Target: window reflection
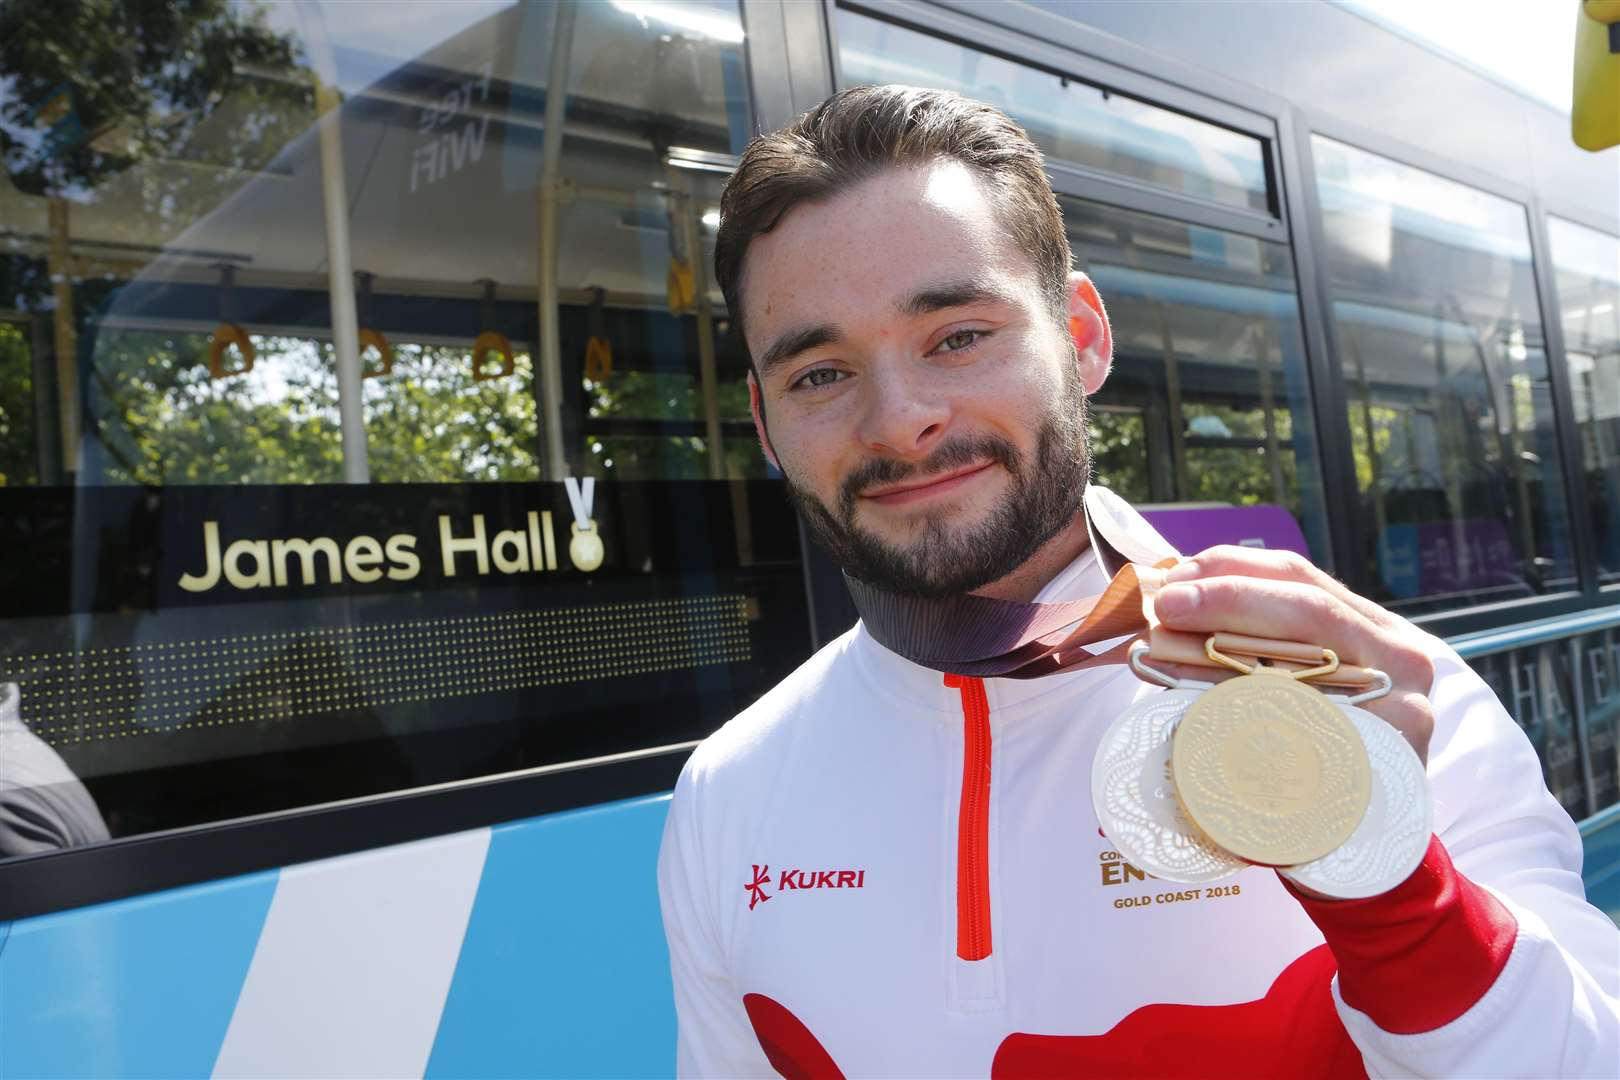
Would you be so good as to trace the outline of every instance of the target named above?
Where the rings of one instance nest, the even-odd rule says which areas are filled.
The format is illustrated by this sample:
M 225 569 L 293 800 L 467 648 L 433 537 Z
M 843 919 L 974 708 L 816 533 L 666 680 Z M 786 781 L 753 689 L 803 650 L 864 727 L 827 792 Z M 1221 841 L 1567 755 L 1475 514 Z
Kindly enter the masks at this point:
M 1611 670 L 1612 657 L 1600 651 L 1581 652 L 1578 641 L 1592 642 L 1599 634 L 1586 638 L 1552 642 L 1476 658 L 1470 662 L 1524 731 L 1540 759 L 1547 788 L 1571 817 L 1579 820 L 1607 803 L 1594 803 L 1595 798 L 1613 791 L 1613 742 L 1599 734 L 1597 744 L 1590 741 L 1594 724 L 1612 715 L 1612 708 L 1602 702 L 1594 712 L 1591 697 L 1577 698 L 1578 691 L 1591 688 L 1590 678 L 1596 670 L 1600 679 Z M 1583 715 L 1576 707 L 1584 700 L 1588 750 L 1595 754 L 1601 749 L 1608 761 L 1586 762 L 1582 761 L 1582 736 L 1577 727 Z M 1578 671 L 1575 667 L 1577 654 L 1602 666 Z
M 1620 630 L 1610 629 L 1577 638 L 1581 667 L 1580 673 L 1584 724 L 1588 749 L 1591 756 L 1592 810 L 1604 809 L 1620 802 Z
M 1318 560 L 1326 557 L 1325 524 L 1290 255 L 1287 246 L 1157 217 L 1062 199 L 1076 265 L 1094 279 L 1107 307 L 1114 334 L 1115 362 L 1107 383 L 1092 402 L 1095 459 L 1099 478 L 1138 503 L 1217 503 L 1235 506 L 1276 505 L 1289 510 Z
M 113 838 L 697 739 L 741 710 L 809 653 L 797 529 L 779 484 L 767 480 L 747 414 L 744 353 L 709 276 L 719 191 L 751 129 L 738 6 L 729 0 L 525 4 L 460 0 L 392 5 L 232 0 L 108 9 L 92 40 L 52 21 L 47 0 L 0 6 L 0 545 L 13 557 L 0 577 L 0 685 L 16 683 L 19 724 L 84 783 Z M 594 561 L 573 554 L 581 533 L 600 541 Z M 25 34 L 5 32 L 26 6 Z
M 3 312 L 56 310 L 53 391 L 90 405 L 88 418 L 69 407 L 57 428 L 65 472 L 88 484 L 131 482 L 130 444 L 184 441 L 161 426 L 191 416 L 130 409 L 131 394 L 156 401 L 207 367 L 207 342 L 221 327 L 240 327 L 247 339 L 318 341 L 329 382 L 318 407 L 275 373 L 297 359 L 274 351 L 243 388 L 224 385 L 246 358 L 230 343 L 210 390 L 215 397 L 319 413 L 308 434 L 338 417 L 331 306 L 334 290 L 355 292 L 360 326 L 387 341 L 465 347 L 489 330 L 528 344 L 530 368 L 503 373 L 510 399 L 533 398 L 522 436 L 486 448 L 506 458 L 463 473 L 464 457 L 442 456 L 403 472 L 386 464 L 401 453 L 386 426 L 365 425 L 383 477 L 430 472 L 446 480 L 611 470 L 589 447 L 604 436 L 588 419 L 592 340 L 608 343 L 613 370 L 691 378 L 680 435 L 708 478 L 764 474 L 757 455 L 730 452 L 727 441 L 743 435 L 721 389 L 746 369 L 743 349 L 725 333 L 723 299 L 707 280 L 720 186 L 750 131 L 736 5 L 712 0 L 655 5 L 626 2 L 572 4 L 564 129 L 554 190 L 542 181 L 546 104 L 559 6 L 491 2 L 414 4 L 397 19 L 378 19 L 371 5 L 218 3 L 164 24 L 180 67 L 124 57 L 115 43 L 10 41 L 1 55 L 8 78 L 18 72 L 0 124 L 6 174 L 0 178 Z M 365 381 L 363 413 L 382 418 L 429 393 L 451 411 L 471 384 L 417 378 L 419 363 Z M 339 96 L 339 154 L 347 186 L 336 200 L 324 187 L 316 89 L 329 83 Z M 541 313 L 542 205 L 555 192 L 556 319 Z M 364 285 L 329 281 L 331 219 L 345 219 L 347 259 Z M 122 97 L 89 78 L 100 63 L 134 84 Z M 314 459 L 276 479 L 308 483 L 328 475 Z M 650 459 L 623 454 L 639 479 L 666 476 Z M 21 388 L 11 387 L 6 414 L 37 411 Z M 539 347 L 549 321 L 561 337 L 554 361 Z M 561 434 L 560 461 L 545 461 L 553 430 Z M 692 475 L 675 453 L 668 476 Z M 243 425 L 232 420 L 217 429 L 222 439 Z M 84 335 L 89 366 L 74 363 Z M 154 343 L 151 356 L 130 352 L 141 341 Z M 474 412 L 491 397 L 481 380 Z M 621 413 L 621 420 L 677 419 Z
M 36 414 L 36 389 L 34 375 L 34 359 L 29 322 L 0 319 L 0 486 L 25 486 L 39 484 L 41 452 L 39 423 Z
M 1228 205 L 1267 212 L 1270 202 L 1262 140 L 1104 89 L 841 9 L 836 16 L 842 85 L 897 83 L 951 89 L 996 106 L 1020 123 L 1053 164 L 1072 163 Z
M 1620 238 L 1552 217 L 1547 222 L 1556 276 L 1565 350 L 1586 488 L 1582 501 L 1591 510 L 1600 571 L 1606 580 L 1620 580 L 1620 492 Z
M 1555 434 L 1546 355 L 1532 269 L 1527 217 L 1520 205 L 1319 136 L 1312 139 L 1326 234 L 1326 259 L 1346 385 L 1363 539 L 1358 556 L 1374 597 L 1402 611 L 1415 612 L 1532 595 L 1574 586 L 1567 514 Z

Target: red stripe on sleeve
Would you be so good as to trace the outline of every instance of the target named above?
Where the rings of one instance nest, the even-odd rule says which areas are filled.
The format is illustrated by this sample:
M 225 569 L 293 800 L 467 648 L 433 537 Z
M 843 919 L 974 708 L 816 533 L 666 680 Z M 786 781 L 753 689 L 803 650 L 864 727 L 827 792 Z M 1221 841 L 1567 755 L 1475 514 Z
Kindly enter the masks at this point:
M 1284 880 L 1324 936 L 1338 963 L 1340 994 L 1345 1003 L 1368 1015 L 1380 1028 L 1393 1034 L 1413 1034 L 1437 1029 L 1463 1015 L 1490 990 L 1511 952 L 1518 931 L 1515 918 L 1493 895 L 1457 872 L 1439 839 L 1434 837 L 1421 864 L 1405 882 L 1379 896 L 1358 900 L 1324 900 L 1305 895 Z

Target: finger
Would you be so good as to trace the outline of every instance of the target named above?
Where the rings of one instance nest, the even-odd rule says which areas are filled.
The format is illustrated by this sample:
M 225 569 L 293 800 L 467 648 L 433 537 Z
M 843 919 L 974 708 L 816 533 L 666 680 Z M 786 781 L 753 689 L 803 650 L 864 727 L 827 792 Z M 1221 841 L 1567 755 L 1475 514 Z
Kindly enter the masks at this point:
M 1166 574 L 1166 583 L 1215 577 L 1241 576 L 1272 580 L 1293 580 L 1315 585 L 1349 606 L 1375 625 L 1387 625 L 1391 616 L 1386 610 L 1352 591 L 1299 554 L 1289 550 L 1261 549 L 1232 545 L 1219 545 L 1205 550 L 1179 564 Z
M 1332 649 L 1342 661 L 1383 669 L 1395 682 L 1428 690 L 1428 683 L 1421 682 L 1426 656 L 1368 620 L 1361 613 L 1321 588 L 1303 582 L 1231 576 L 1179 582 L 1162 587 L 1155 600 L 1155 613 L 1167 629 L 1198 633 L 1228 632 L 1282 640 L 1297 640 Z

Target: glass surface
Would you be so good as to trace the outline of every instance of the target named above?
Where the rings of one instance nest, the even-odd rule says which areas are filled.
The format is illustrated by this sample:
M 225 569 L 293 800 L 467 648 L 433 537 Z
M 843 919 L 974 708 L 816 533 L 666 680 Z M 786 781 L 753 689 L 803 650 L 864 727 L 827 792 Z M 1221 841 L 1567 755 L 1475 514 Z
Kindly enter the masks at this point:
M 1578 638 L 1581 657 L 1581 681 L 1583 716 L 1592 763 L 1592 811 L 1600 811 L 1620 802 L 1620 630 L 1611 629 Z
M 1580 441 L 1585 489 L 1579 501 L 1591 512 L 1600 573 L 1607 582 L 1620 581 L 1620 238 L 1549 216 L 1548 227 L 1576 426 Z
M 1521 205 L 1316 135 L 1312 142 L 1326 238 L 1325 254 L 1346 391 L 1360 505 L 1353 516 L 1360 535 L 1361 586 L 1376 600 L 1408 615 L 1575 588 L 1568 505 L 1562 481 L 1543 332 L 1532 268 L 1527 215 Z
M 1581 759 L 1578 703 L 1576 678 L 1590 679 L 1590 671 L 1576 672 L 1574 642 L 1561 640 L 1473 659 L 1469 662 L 1528 736 L 1540 759 L 1547 788 L 1573 819 L 1578 820 L 1590 814 L 1586 766 Z M 1607 742 L 1608 763 L 1597 763 L 1591 770 L 1595 782 L 1608 771 L 1601 783 L 1613 787 L 1613 740 Z M 1594 714 L 1589 702 L 1586 713 L 1589 737 Z M 1588 743 L 1595 757 L 1599 744 Z M 1603 713 L 1604 705 L 1600 702 L 1597 713 Z
M 1286 245 L 1070 199 L 1060 199 L 1076 264 L 1094 280 L 1110 316 L 1115 354 L 1112 373 L 1091 403 L 1094 459 L 1098 478 L 1136 504 L 1205 504 L 1206 509 L 1230 508 L 1218 534 L 1190 533 L 1199 546 L 1250 539 L 1249 525 L 1270 505 L 1286 509 L 1302 542 L 1301 552 L 1321 561 L 1327 557 L 1325 517 L 1290 249 Z M 1167 531 L 1185 550 L 1187 542 Z
M 839 10 L 835 19 L 841 78 L 845 86 L 901 84 L 949 89 L 996 106 L 1023 126 L 1051 163 L 1068 163 L 1227 205 L 1268 212 L 1270 204 L 1264 146 L 1260 139 L 1123 95 L 846 10 Z
M 34 485 L 39 482 L 39 426 L 37 422 L 31 334 L 29 324 L 0 319 L 0 486 Z
M 739 12 L 733 2 L 534 4 L 464 0 L 402 4 L 200 2 L 154 12 L 111 4 L 94 37 L 50 16 L 44 0 L 19 0 L 34 31 L 0 38 L 0 551 L 0 856 L 697 739 L 742 709 L 809 653 L 796 522 L 778 483 L 767 480 L 746 410 L 745 357 L 709 276 L 718 191 L 751 130 Z M 544 155 L 553 50 L 563 10 L 573 12 L 554 185 Z M 73 812 L 31 848 L 7 827 L 28 771 L 39 805 Z M 353 305 L 359 348 L 334 331 L 334 312 Z M 546 265 L 555 265 L 556 301 L 541 286 Z

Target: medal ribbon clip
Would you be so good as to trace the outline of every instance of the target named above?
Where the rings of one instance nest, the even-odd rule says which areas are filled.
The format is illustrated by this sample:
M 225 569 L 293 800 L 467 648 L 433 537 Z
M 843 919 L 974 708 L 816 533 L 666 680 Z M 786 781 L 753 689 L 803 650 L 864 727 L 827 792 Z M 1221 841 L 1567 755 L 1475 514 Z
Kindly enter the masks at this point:
M 1257 662 L 1253 664 L 1246 664 L 1222 652 L 1218 646 L 1224 635 L 1218 633 L 1209 635 L 1205 641 L 1204 650 L 1207 657 L 1217 664 L 1228 667 L 1244 675 L 1252 675 L 1258 672 L 1273 673 L 1302 681 L 1319 676 L 1331 675 L 1339 670 L 1340 662 L 1336 652 L 1325 647 L 1318 647 L 1321 655 L 1319 664 L 1313 667 L 1291 670 Z M 1258 643 L 1261 649 L 1277 644 L 1291 646 L 1295 643 L 1274 643 L 1262 639 L 1244 638 L 1244 643 Z M 1256 656 L 1264 656 L 1266 652 L 1256 650 Z
M 1317 645 L 1227 633 L 1206 635 L 1170 630 L 1155 624 L 1149 630 L 1150 658 L 1157 662 L 1209 668 L 1227 668 L 1242 674 L 1265 673 L 1286 674 L 1315 686 L 1342 689 L 1358 694 L 1378 688 L 1388 678 L 1377 670 L 1342 662 L 1332 651 Z
M 1338 681 L 1340 685 L 1352 683 L 1359 685 L 1370 679 L 1374 684 L 1372 688 L 1343 699 L 1347 704 L 1355 705 L 1386 696 L 1392 688 L 1392 679 L 1381 670 L 1342 665 L 1336 653 L 1329 648 L 1218 633 L 1206 637 L 1204 648 L 1207 659 L 1245 675 L 1261 673 L 1282 675 L 1300 681 L 1331 677 L 1348 667 L 1348 679 Z M 1262 657 L 1298 662 L 1305 662 L 1305 651 L 1319 649 L 1321 662 L 1318 666 L 1305 668 L 1290 668 L 1258 662 L 1247 664 L 1223 652 L 1223 647 L 1243 650 Z M 1134 662 L 1133 669 L 1141 673 Z

